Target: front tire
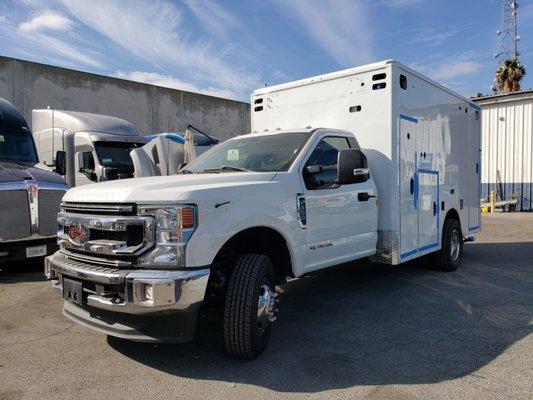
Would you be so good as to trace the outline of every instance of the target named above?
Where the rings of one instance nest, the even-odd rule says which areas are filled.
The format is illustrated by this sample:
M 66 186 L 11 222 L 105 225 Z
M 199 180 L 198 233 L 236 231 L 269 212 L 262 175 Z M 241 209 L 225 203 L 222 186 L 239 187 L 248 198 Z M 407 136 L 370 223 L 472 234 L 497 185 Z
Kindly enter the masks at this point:
M 237 358 L 246 359 L 253 359 L 259 356 L 266 347 L 270 334 L 271 324 L 275 319 L 275 306 L 277 294 L 273 288 L 274 277 L 272 261 L 266 256 L 259 254 L 245 254 L 236 262 L 229 281 L 226 295 L 224 315 L 224 331 L 225 347 L 229 354 Z
M 441 250 L 431 254 L 429 258 L 431 267 L 444 271 L 455 271 L 460 264 L 463 257 L 463 240 L 461 226 L 457 220 L 453 219 L 446 219 L 444 222 L 442 236 Z

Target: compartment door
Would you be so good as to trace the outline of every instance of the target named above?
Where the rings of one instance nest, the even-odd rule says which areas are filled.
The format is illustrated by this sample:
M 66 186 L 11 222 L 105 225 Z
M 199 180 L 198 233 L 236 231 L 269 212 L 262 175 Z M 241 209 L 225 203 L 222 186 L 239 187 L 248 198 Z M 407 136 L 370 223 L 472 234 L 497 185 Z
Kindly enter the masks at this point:
M 417 170 L 417 151 L 418 119 L 400 114 L 399 123 L 399 144 L 400 148 L 399 173 L 400 205 L 400 260 L 408 257 L 416 253 L 418 249 L 418 226 L 417 181 L 418 177 Z
M 418 169 L 419 198 L 418 201 L 418 246 L 420 253 L 433 248 L 437 248 L 439 244 L 439 196 L 438 173 L 437 171 Z
M 481 192 L 480 190 L 481 160 L 480 129 L 480 111 L 470 106 L 469 115 L 469 132 L 468 139 L 469 155 L 467 163 L 468 185 L 468 222 L 469 232 L 480 230 L 480 202 Z

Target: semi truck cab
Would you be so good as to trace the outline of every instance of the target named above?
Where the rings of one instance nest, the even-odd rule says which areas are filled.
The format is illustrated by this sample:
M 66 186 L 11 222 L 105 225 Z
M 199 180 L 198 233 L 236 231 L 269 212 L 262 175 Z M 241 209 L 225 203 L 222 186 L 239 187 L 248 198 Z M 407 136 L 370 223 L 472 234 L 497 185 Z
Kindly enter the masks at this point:
M 24 118 L 14 106 L 4 99 L 0 99 L 0 265 L 15 268 L 18 262 L 28 259 L 39 259 L 56 251 L 57 216 L 62 198 L 68 187 L 62 178 L 54 172 L 48 171 L 44 165 L 40 164 L 31 132 Z
M 104 181 L 129 178 L 133 177 L 134 171 L 133 161 L 130 156 L 130 151 L 145 144 L 146 140 L 131 123 L 119 118 L 104 115 L 72 111 L 48 109 L 33 110 L 32 117 L 34 136 L 38 152 L 44 163 L 49 166 L 54 166 L 59 151 L 61 157 L 65 157 L 65 180 L 72 186 L 77 186 Z

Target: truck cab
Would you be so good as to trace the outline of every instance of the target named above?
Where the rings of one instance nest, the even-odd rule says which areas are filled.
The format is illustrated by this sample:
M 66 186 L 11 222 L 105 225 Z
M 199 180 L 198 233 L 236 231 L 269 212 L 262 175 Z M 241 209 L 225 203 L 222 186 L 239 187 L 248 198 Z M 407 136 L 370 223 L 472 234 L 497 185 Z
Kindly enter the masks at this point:
M 119 118 L 103 115 L 72 111 L 45 109 L 33 110 L 32 116 L 34 136 L 38 152 L 45 165 L 54 166 L 57 152 L 64 153 L 66 164 L 65 179 L 72 186 L 77 186 L 104 181 L 129 178 L 133 177 L 134 167 L 129 152 L 145 144 L 146 140 L 131 123 Z
M 61 199 L 69 187 L 57 173 L 48 170 L 44 165 L 40 164 L 31 132 L 24 118 L 14 106 L 4 99 L 0 99 L 0 260 L 0 264 L 12 266 L 16 266 L 15 262 L 42 257 L 52 253 L 56 250 L 57 214 L 59 210 Z

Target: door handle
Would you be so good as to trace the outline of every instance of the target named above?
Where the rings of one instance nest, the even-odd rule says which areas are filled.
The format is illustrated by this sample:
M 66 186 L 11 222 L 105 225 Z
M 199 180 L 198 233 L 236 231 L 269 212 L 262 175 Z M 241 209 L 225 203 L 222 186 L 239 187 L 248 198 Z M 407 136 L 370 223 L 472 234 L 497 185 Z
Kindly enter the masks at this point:
M 434 200 L 433 205 L 433 215 L 435 216 L 437 212 L 437 204 Z
M 411 195 L 414 194 L 414 178 L 411 178 L 410 181 L 410 193 Z
M 360 192 L 362 193 L 358 193 L 358 200 L 361 201 L 367 201 L 371 198 L 375 198 L 377 196 L 373 195 L 369 195 L 369 193 L 367 192 Z

